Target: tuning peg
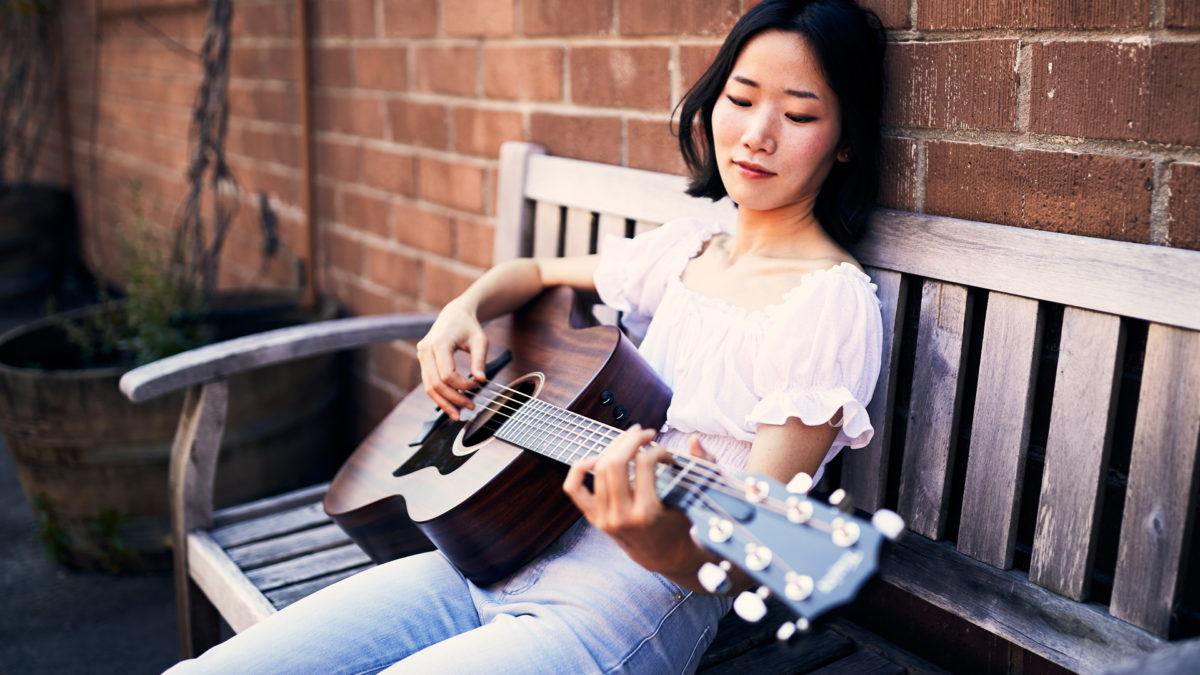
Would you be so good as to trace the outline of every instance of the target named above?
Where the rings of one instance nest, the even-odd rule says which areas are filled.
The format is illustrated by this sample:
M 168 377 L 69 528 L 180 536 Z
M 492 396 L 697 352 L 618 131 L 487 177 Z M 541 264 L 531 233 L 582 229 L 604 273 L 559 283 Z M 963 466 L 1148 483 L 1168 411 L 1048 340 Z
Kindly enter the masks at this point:
M 801 617 L 794 622 L 786 622 L 781 625 L 776 633 L 776 638 L 780 641 L 785 642 L 798 633 L 808 632 L 811 626 L 810 622 L 807 618 Z
M 722 594 L 728 592 L 730 588 L 730 584 L 728 576 L 728 570 L 731 564 L 727 561 L 723 561 L 720 565 L 709 562 L 705 562 L 698 571 L 698 579 L 702 586 L 711 594 Z
M 906 530 L 906 526 L 903 518 L 893 511 L 886 509 L 878 509 L 871 518 L 871 522 L 874 528 L 890 540 L 897 541 L 902 537 Z
M 849 513 L 853 511 L 853 502 L 849 494 L 843 489 L 839 488 L 830 494 L 829 501 L 830 505 L 845 513 Z
M 798 472 L 788 483 L 786 487 L 789 493 L 798 494 L 806 494 L 810 491 L 814 484 L 813 477 L 804 472 Z
M 770 485 L 765 480 L 761 480 L 751 476 L 747 476 L 744 483 L 746 500 L 752 503 L 758 503 L 764 500 L 769 494 Z
M 841 517 L 833 518 L 831 525 L 831 534 L 833 543 L 840 547 L 849 547 L 854 545 L 859 540 L 861 533 L 860 529 L 856 522 Z
M 754 623 L 759 621 L 767 614 L 767 608 L 761 593 L 762 592 L 758 592 L 745 591 L 738 595 L 733 604 L 733 608 L 739 617 L 748 622 Z

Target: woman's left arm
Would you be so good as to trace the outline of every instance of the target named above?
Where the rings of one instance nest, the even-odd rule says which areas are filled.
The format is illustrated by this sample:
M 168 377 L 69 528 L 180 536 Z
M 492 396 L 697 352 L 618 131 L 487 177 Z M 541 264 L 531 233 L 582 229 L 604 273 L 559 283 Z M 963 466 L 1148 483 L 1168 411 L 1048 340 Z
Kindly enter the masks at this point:
M 575 464 L 568 473 L 564 489 L 591 523 L 614 538 L 630 557 L 648 570 L 659 573 L 683 587 L 706 593 L 696 577 L 704 562 L 716 562 L 717 558 L 692 539 L 689 533 L 691 523 L 683 511 L 664 505 L 656 492 L 655 465 L 671 461 L 671 454 L 663 448 L 650 445 L 656 434 L 654 430 L 634 427 L 615 439 L 603 453 Z M 828 424 L 809 427 L 796 418 L 789 418 L 784 425 L 759 425 L 746 467 L 746 473 L 766 474 L 785 483 L 801 470 L 813 476 L 835 438 L 838 429 Z M 750 578 L 736 572 L 731 576 L 732 592 L 739 592 L 750 586 Z M 689 451 L 694 455 L 703 454 L 698 442 L 694 437 Z M 590 472 L 594 478 L 591 491 L 584 484 L 584 477 Z

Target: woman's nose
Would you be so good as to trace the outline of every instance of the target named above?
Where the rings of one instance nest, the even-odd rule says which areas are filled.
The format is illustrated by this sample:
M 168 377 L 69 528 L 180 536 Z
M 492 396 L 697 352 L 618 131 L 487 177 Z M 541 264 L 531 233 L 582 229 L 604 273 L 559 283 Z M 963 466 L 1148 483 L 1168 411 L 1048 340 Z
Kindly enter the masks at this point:
M 757 114 L 750 115 L 743 136 L 743 144 L 750 151 L 772 153 L 775 149 L 775 136 L 774 121 L 770 115 L 756 111 Z

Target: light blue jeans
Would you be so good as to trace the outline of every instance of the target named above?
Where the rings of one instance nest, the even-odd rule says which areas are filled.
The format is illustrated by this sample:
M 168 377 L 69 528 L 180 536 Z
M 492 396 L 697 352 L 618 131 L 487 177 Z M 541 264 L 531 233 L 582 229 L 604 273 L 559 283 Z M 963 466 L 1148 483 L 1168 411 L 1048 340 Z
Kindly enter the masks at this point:
M 417 555 L 372 568 L 309 596 L 203 654 L 199 659 L 183 662 L 168 671 L 172 675 L 199 673 L 390 673 L 692 673 L 730 603 L 724 598 L 691 593 L 637 565 L 607 536 L 581 519 L 535 560 L 506 581 L 485 590 L 469 582 L 438 552 Z

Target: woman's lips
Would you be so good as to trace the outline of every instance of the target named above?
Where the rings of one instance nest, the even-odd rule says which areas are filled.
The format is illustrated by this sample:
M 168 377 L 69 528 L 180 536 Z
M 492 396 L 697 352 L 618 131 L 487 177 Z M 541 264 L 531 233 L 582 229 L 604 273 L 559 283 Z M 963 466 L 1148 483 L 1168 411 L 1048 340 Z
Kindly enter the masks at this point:
M 740 174 L 746 177 L 755 179 L 768 178 L 776 174 L 759 165 L 749 162 L 734 162 Z

